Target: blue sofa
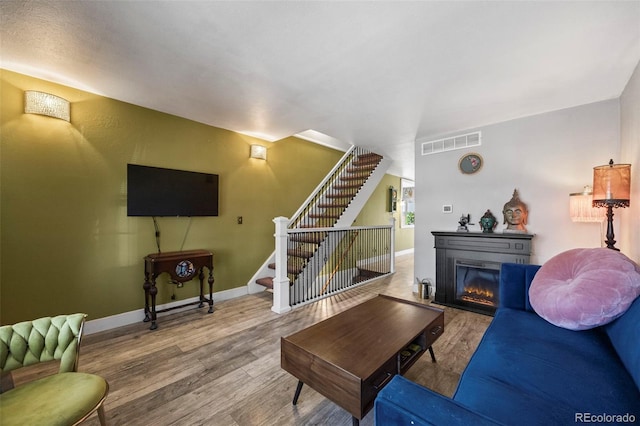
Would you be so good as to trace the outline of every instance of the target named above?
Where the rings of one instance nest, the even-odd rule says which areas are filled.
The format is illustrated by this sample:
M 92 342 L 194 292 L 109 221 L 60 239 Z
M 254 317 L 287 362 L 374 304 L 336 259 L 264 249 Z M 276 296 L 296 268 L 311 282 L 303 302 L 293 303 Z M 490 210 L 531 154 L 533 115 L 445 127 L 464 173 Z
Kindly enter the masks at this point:
M 528 300 L 528 289 L 539 265 L 503 264 L 500 277 L 500 307 L 462 375 L 453 397 L 448 398 L 399 376 L 395 376 L 375 399 L 375 424 L 380 426 L 401 425 L 563 425 L 581 423 L 640 423 L 640 296 L 622 316 L 607 325 L 584 331 L 572 331 L 552 325 L 534 312 Z

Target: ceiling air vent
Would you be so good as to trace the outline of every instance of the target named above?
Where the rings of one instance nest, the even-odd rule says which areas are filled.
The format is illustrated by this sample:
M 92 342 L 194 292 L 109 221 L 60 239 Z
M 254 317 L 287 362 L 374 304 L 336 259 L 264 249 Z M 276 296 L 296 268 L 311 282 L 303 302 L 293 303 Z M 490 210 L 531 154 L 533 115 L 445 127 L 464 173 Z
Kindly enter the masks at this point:
M 472 133 L 464 134 L 427 142 L 423 142 L 421 145 L 421 151 L 422 155 L 429 155 L 444 152 L 471 147 L 480 146 L 481 144 L 481 132 L 474 132 Z

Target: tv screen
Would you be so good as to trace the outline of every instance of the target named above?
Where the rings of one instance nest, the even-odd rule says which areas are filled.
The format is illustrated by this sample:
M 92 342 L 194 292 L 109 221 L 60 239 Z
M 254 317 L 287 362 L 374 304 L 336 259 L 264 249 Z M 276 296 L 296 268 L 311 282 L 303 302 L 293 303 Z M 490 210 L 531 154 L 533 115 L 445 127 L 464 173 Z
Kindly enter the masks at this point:
M 218 175 L 205 173 L 128 164 L 127 169 L 127 216 L 218 216 L 218 204 L 219 182 Z

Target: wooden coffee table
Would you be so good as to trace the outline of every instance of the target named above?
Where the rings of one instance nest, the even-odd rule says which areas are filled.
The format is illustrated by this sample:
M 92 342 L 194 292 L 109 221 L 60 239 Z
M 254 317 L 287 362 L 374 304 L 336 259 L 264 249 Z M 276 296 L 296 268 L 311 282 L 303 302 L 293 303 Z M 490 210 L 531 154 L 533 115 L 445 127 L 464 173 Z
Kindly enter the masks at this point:
M 281 367 L 300 380 L 292 404 L 296 404 L 304 382 L 308 385 L 350 413 L 356 426 L 372 407 L 377 394 L 395 374 L 404 374 L 428 349 L 434 362 L 435 358 L 431 345 L 444 332 L 444 315 L 442 310 L 417 303 L 382 295 L 381 295 L 289 336 L 281 338 Z

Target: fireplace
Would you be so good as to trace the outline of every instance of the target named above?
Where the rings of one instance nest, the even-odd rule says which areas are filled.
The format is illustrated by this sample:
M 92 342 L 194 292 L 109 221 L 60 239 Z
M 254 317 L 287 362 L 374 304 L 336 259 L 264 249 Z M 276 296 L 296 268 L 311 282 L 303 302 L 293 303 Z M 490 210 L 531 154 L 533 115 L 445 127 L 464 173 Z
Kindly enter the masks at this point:
M 500 268 L 501 264 L 507 262 L 525 264 L 529 263 L 532 234 L 496 234 L 465 232 L 432 232 L 435 238 L 436 258 L 436 285 L 435 302 L 486 314 L 493 314 L 499 303 L 499 290 Z

